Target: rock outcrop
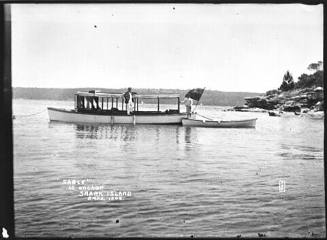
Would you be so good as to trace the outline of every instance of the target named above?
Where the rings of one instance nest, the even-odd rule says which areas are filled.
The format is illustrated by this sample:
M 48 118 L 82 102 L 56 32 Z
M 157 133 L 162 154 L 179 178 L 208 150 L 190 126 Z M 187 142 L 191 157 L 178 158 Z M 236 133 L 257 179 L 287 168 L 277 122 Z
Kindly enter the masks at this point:
M 315 87 L 317 88 L 312 88 L 298 89 L 287 91 L 281 92 L 283 91 L 278 91 L 274 94 L 252 97 L 246 97 L 245 100 L 246 102 L 244 106 L 240 107 L 234 107 L 234 110 L 241 111 L 250 108 L 259 108 L 267 110 L 272 110 L 276 109 L 286 111 L 296 112 L 301 111 L 302 108 L 316 108 L 323 109 L 323 88 L 319 87 Z

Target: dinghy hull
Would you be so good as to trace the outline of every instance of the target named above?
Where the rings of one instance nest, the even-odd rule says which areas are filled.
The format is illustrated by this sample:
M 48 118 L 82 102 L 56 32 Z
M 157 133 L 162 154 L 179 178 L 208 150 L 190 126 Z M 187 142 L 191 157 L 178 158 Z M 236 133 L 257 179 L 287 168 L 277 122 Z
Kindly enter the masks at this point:
M 203 120 L 193 119 L 183 118 L 182 121 L 183 126 L 198 127 L 202 127 L 221 128 L 255 128 L 257 118 L 253 119 L 239 120 L 223 121 Z

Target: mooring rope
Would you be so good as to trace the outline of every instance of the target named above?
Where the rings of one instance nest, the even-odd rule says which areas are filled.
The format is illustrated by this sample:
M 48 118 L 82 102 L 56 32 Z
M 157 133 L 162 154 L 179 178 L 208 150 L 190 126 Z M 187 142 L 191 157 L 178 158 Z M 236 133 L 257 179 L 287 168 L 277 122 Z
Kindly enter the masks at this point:
M 208 119 L 208 120 L 214 120 L 212 117 L 209 116 L 209 117 L 204 116 L 197 113 L 196 114 L 204 118 Z M 210 117 L 210 118 L 209 118 Z
M 27 117 L 40 114 L 46 111 L 46 109 L 44 110 L 43 111 L 30 114 L 24 115 L 13 115 L 13 119 L 15 119 L 17 117 Z

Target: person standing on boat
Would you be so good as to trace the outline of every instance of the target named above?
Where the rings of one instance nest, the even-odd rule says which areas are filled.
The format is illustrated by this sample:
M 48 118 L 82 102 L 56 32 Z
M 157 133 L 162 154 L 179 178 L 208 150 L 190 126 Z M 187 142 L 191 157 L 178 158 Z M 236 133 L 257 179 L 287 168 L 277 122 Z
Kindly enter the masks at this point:
M 190 118 L 191 116 L 191 114 L 193 102 L 192 98 L 190 98 L 189 96 L 185 98 L 183 102 L 184 102 L 186 108 L 187 118 Z
M 186 107 L 187 117 L 189 118 L 191 117 L 193 101 L 194 100 L 198 101 L 196 106 L 197 106 L 203 94 L 205 88 L 196 88 L 192 89 L 186 93 L 185 98 L 183 101 Z
M 129 87 L 127 92 L 125 92 L 124 96 L 125 100 L 125 104 L 127 104 L 127 115 L 131 115 L 130 114 L 133 110 L 133 103 L 134 101 L 133 96 L 131 91 L 132 89 L 133 88 Z

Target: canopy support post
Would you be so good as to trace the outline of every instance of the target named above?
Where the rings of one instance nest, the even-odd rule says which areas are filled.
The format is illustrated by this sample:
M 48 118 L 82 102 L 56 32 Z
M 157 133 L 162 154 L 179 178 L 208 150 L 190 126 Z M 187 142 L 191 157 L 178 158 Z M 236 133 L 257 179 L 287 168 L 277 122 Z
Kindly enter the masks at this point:
M 180 113 L 180 97 L 176 98 L 178 99 L 178 113 Z
M 138 98 L 136 99 L 137 103 L 137 111 L 139 111 L 139 100 L 138 102 L 139 99 Z

